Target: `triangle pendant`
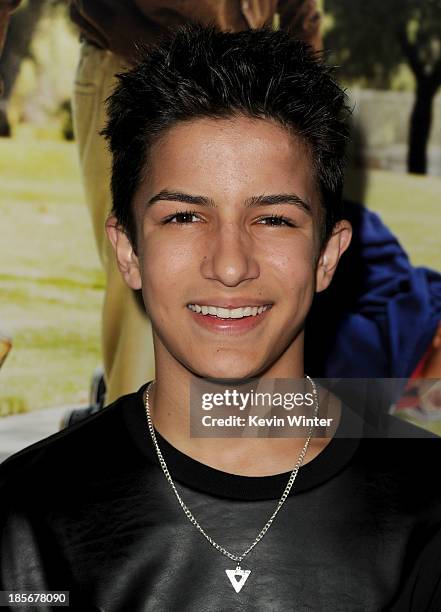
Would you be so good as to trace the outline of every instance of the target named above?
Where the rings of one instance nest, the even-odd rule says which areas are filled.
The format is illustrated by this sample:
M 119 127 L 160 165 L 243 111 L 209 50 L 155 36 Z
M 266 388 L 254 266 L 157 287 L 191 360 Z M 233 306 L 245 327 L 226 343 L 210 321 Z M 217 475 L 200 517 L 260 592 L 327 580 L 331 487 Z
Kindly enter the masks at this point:
M 247 580 L 252 570 L 242 570 L 239 566 L 234 570 L 225 570 L 226 573 L 236 593 L 239 593 Z

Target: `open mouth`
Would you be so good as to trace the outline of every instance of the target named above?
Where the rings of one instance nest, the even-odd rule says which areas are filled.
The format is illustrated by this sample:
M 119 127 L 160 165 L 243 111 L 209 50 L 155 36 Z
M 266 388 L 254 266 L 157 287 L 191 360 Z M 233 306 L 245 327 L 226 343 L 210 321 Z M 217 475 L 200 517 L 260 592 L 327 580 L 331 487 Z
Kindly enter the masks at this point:
M 242 319 L 248 317 L 256 317 L 271 308 L 271 304 L 256 306 L 251 305 L 237 308 L 227 308 L 208 305 L 188 304 L 187 307 L 193 312 L 207 316 L 215 317 L 219 319 Z

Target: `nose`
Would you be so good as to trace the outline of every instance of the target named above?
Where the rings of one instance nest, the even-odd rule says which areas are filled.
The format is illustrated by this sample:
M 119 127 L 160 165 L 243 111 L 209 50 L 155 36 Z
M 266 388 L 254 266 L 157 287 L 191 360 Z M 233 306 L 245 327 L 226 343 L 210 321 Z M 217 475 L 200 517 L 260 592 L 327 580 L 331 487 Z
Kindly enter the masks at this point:
M 201 270 L 204 277 L 208 279 L 216 280 L 228 287 L 234 287 L 245 281 L 259 277 L 259 266 L 256 257 L 255 246 L 251 238 L 239 227 L 232 223 L 226 223 L 216 231 L 216 236 L 212 236 L 207 249 L 206 255 L 203 260 Z

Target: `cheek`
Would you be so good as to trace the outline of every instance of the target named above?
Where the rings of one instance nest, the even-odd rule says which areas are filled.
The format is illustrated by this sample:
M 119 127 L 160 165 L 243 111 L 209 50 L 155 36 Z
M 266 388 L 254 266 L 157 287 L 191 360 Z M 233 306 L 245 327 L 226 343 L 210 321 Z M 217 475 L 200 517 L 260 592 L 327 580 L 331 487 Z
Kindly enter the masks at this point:
M 315 279 L 315 255 L 314 250 L 311 246 L 311 241 L 303 238 L 296 240 L 289 244 L 272 245 L 272 249 L 266 253 L 267 268 L 272 275 L 276 278 L 281 288 L 291 297 L 298 296 L 298 301 L 307 293 L 313 290 Z
M 173 301 L 173 297 L 177 296 L 177 290 L 182 287 L 184 278 L 195 273 L 199 263 L 198 253 L 190 242 L 179 235 L 179 229 L 175 232 L 157 234 L 152 232 L 144 237 L 144 247 L 141 259 L 141 270 L 143 285 L 143 292 L 148 299 L 149 295 L 155 295 L 155 303 L 165 303 Z

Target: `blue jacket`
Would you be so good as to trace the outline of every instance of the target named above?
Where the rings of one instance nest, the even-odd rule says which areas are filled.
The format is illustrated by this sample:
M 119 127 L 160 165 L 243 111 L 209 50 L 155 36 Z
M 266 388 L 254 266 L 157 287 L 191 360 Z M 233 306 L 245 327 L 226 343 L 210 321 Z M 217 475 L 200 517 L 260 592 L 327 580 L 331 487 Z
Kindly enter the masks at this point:
M 313 376 L 330 377 L 379 377 L 408 378 L 429 346 L 441 317 L 441 274 L 426 268 L 412 266 L 407 255 L 399 243 L 377 214 L 356 203 L 346 202 L 345 217 L 353 224 L 353 238 L 351 246 L 343 256 L 331 285 L 327 290 L 316 295 L 307 323 L 305 336 L 306 350 L 306 371 Z

